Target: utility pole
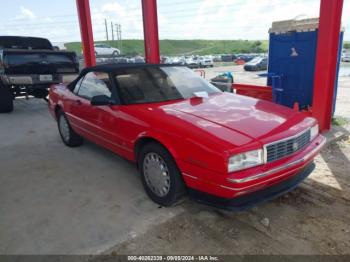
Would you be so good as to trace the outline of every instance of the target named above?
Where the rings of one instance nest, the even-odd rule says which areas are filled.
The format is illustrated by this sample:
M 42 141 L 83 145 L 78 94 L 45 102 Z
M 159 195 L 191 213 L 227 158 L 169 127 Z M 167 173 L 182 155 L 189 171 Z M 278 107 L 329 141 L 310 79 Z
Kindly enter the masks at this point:
M 113 45 L 114 43 L 114 39 L 115 41 L 114 36 L 114 31 L 113 22 L 111 22 L 111 30 Z
M 118 49 L 119 47 L 120 49 L 119 44 L 119 29 L 118 24 L 115 24 L 116 33 L 116 37 Z
M 117 35 L 118 45 L 119 48 L 121 53 L 122 53 L 122 42 L 121 29 L 121 25 L 119 24 L 115 24 L 116 31 Z
M 119 33 L 120 47 L 120 52 L 122 52 L 123 45 L 122 42 L 122 37 L 121 24 L 119 24 Z
M 109 41 L 108 31 L 107 20 L 108 19 L 105 19 L 105 23 L 106 37 L 107 41 Z

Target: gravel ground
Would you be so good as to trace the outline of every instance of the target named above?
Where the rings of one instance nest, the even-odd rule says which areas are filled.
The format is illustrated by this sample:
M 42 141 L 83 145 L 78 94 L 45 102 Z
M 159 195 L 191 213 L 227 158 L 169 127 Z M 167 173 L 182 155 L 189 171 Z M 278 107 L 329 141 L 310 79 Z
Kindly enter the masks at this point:
M 256 207 L 248 211 L 238 213 L 219 210 L 200 205 L 188 200 L 182 203 L 185 212 L 154 228 L 143 235 L 137 236 L 122 244 L 117 246 L 108 252 L 112 254 L 214 254 L 275 254 L 279 255 L 284 254 L 315 254 L 319 255 L 330 254 L 350 254 L 350 183 L 349 179 L 350 161 L 350 140 L 347 139 L 330 144 L 316 159 L 317 168 L 312 175 L 295 190 L 288 194 L 275 200 Z

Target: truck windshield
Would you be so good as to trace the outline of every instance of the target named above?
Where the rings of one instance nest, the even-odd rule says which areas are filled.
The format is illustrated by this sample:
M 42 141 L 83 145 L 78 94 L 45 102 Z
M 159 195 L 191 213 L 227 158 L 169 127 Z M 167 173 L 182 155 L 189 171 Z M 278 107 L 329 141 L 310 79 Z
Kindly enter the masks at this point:
M 164 67 L 160 66 L 160 67 L 137 68 L 125 69 L 115 75 L 115 78 L 124 104 L 130 104 L 151 103 L 190 98 L 196 95 L 196 93 L 203 92 L 208 94 L 208 95 L 222 92 L 211 84 L 206 81 L 191 70 L 185 67 Z
M 73 62 L 70 57 L 69 57 L 64 54 L 28 54 L 18 53 L 20 54 L 15 53 L 11 54 L 10 52 L 10 54 L 6 54 L 5 59 L 4 59 L 7 64 L 11 66 L 14 66 L 28 64 L 48 64 L 48 63 L 52 64 L 71 63 Z

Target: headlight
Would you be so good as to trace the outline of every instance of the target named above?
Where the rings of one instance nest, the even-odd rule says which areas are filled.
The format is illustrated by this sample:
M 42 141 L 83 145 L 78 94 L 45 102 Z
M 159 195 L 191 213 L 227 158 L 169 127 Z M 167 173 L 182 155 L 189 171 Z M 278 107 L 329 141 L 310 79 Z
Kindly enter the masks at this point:
M 257 150 L 251 151 L 235 155 L 229 158 L 228 167 L 228 172 L 233 172 L 263 164 L 264 160 L 263 159 L 263 152 L 262 148 Z
M 316 125 L 311 128 L 310 131 L 310 139 L 311 141 L 318 136 L 319 132 L 319 127 L 317 123 Z

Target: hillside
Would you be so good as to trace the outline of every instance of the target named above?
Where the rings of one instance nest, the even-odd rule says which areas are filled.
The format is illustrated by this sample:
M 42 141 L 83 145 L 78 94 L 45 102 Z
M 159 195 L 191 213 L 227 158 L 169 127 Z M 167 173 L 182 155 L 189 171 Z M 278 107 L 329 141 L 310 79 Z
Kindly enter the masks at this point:
M 161 55 L 181 55 L 188 54 L 199 55 L 214 54 L 237 53 L 250 53 L 248 52 L 256 53 L 267 52 L 268 46 L 268 41 L 265 40 L 261 41 L 235 40 L 160 40 Z M 123 46 L 122 51 L 124 55 L 135 55 L 144 53 L 144 44 L 143 40 L 123 40 Z M 81 42 L 72 42 L 65 44 L 68 50 L 77 52 L 79 55 L 81 52 Z M 114 47 L 118 47 L 117 41 L 108 41 L 108 44 Z M 96 43 L 107 43 L 107 41 L 99 41 Z
M 241 53 L 258 53 L 267 52 L 268 48 L 268 40 L 258 40 L 254 41 L 248 40 L 160 40 L 161 55 L 182 55 L 191 54 L 195 55 L 218 54 Z M 123 54 L 133 56 L 133 55 L 144 54 L 144 44 L 143 40 L 123 40 L 123 46 L 122 50 Z M 81 54 L 81 42 L 72 42 L 65 44 L 68 50 L 78 52 L 76 53 Z M 112 46 L 119 48 L 117 41 L 98 41 L 95 43 L 107 43 Z M 343 48 L 350 49 L 350 42 L 346 41 Z

